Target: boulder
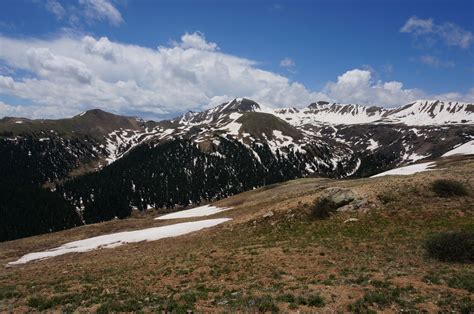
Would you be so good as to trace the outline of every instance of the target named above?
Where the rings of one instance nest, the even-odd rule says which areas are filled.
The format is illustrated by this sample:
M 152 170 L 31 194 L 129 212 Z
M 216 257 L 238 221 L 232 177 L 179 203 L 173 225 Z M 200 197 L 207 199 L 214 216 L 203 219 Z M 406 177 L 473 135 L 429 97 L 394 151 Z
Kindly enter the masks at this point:
M 351 189 L 338 187 L 332 187 L 325 189 L 320 197 L 321 199 L 325 198 L 326 199 L 332 203 L 337 207 L 340 207 L 348 204 L 355 200 L 357 196 Z

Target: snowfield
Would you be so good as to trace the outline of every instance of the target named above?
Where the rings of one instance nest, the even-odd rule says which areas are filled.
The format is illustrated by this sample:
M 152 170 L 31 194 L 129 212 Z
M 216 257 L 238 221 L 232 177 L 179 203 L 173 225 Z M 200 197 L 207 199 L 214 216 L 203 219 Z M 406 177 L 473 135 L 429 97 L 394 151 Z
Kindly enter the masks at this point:
M 455 148 L 449 151 L 442 155 L 442 157 L 446 157 L 456 155 L 474 155 L 474 140 L 472 140 Z
M 222 208 L 214 206 L 208 205 L 204 205 L 206 206 L 202 206 L 191 209 L 168 214 L 158 217 L 155 218 L 155 220 L 180 219 L 183 218 L 199 217 L 212 215 L 224 211 L 231 209 L 232 208 Z
M 402 167 L 394 169 L 371 176 L 372 178 L 375 177 L 379 177 L 389 175 L 408 175 L 420 172 L 429 171 L 433 170 L 434 169 L 428 169 L 436 164 L 433 162 L 427 162 L 425 163 L 421 163 Z
M 65 254 L 72 253 L 86 252 L 102 248 L 114 248 L 127 243 L 132 243 L 146 241 L 153 241 L 165 238 L 174 237 L 201 230 L 202 229 L 212 227 L 230 220 L 230 218 L 221 218 L 219 219 L 213 219 L 182 223 L 133 231 L 122 232 L 99 236 L 77 241 L 67 243 L 59 247 L 45 251 L 26 254 L 16 261 L 6 264 L 9 266 L 24 264 L 36 260 L 46 259 Z

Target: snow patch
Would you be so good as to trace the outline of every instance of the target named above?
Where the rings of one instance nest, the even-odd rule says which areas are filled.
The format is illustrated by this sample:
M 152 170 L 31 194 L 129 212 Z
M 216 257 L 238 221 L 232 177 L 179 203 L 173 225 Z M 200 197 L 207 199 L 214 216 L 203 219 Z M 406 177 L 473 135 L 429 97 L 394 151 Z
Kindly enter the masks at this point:
M 206 228 L 212 227 L 230 220 L 230 218 L 222 218 L 218 219 L 213 219 L 191 222 L 182 223 L 133 231 L 122 232 L 99 236 L 77 241 L 67 243 L 59 247 L 45 251 L 26 254 L 16 261 L 8 263 L 9 266 L 24 264 L 31 261 L 45 259 L 70 253 L 75 253 L 86 252 L 102 248 L 114 248 L 127 243 L 133 243 L 145 241 L 153 241 L 165 238 L 174 237 L 186 234 Z
M 455 148 L 449 151 L 442 155 L 442 157 L 446 157 L 456 155 L 473 155 L 474 153 L 474 140 L 472 140 Z
M 435 166 L 435 162 L 428 162 L 424 163 L 421 163 L 402 167 L 394 169 L 371 176 L 372 178 L 375 177 L 379 177 L 389 175 L 410 175 L 415 173 L 428 171 L 432 171 L 434 169 L 428 169 L 431 167 Z
M 192 209 L 186 210 L 164 215 L 159 217 L 156 217 L 155 220 L 159 220 L 176 219 L 185 218 L 198 217 L 207 216 L 215 214 L 231 209 L 232 208 L 222 208 L 214 206 L 209 205 L 205 205 L 203 206 L 197 207 Z
M 373 151 L 379 147 L 380 146 L 378 142 L 372 139 L 369 139 L 369 144 L 367 148 L 369 150 Z

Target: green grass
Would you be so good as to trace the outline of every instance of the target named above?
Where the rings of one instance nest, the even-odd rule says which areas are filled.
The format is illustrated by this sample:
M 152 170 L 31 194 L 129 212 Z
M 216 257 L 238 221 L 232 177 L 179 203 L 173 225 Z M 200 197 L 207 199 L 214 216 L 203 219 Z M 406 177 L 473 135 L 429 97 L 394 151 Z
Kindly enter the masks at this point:
M 388 307 L 392 304 L 395 303 L 404 307 L 410 306 L 403 298 L 403 294 L 414 292 L 412 287 L 401 288 L 397 287 L 385 287 L 385 288 L 372 291 L 367 293 L 361 298 L 355 302 L 349 305 L 348 310 L 352 312 L 359 313 L 375 313 L 374 309 L 382 310 Z

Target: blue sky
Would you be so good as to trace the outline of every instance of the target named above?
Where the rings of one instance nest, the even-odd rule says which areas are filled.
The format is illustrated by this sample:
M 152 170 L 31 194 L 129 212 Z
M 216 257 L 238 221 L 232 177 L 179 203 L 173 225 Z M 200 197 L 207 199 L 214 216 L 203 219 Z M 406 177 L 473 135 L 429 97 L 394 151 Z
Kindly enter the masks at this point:
M 90 0 L 5 0 L 0 3 L 0 115 L 22 115 L 34 117 L 58 117 L 70 115 L 89 108 L 97 107 L 116 112 L 158 118 L 173 116 L 186 110 L 200 110 L 234 97 L 247 96 L 272 107 L 303 106 L 319 99 L 341 102 L 393 107 L 420 98 L 436 98 L 455 101 L 474 101 L 474 1 L 176 1 Z

